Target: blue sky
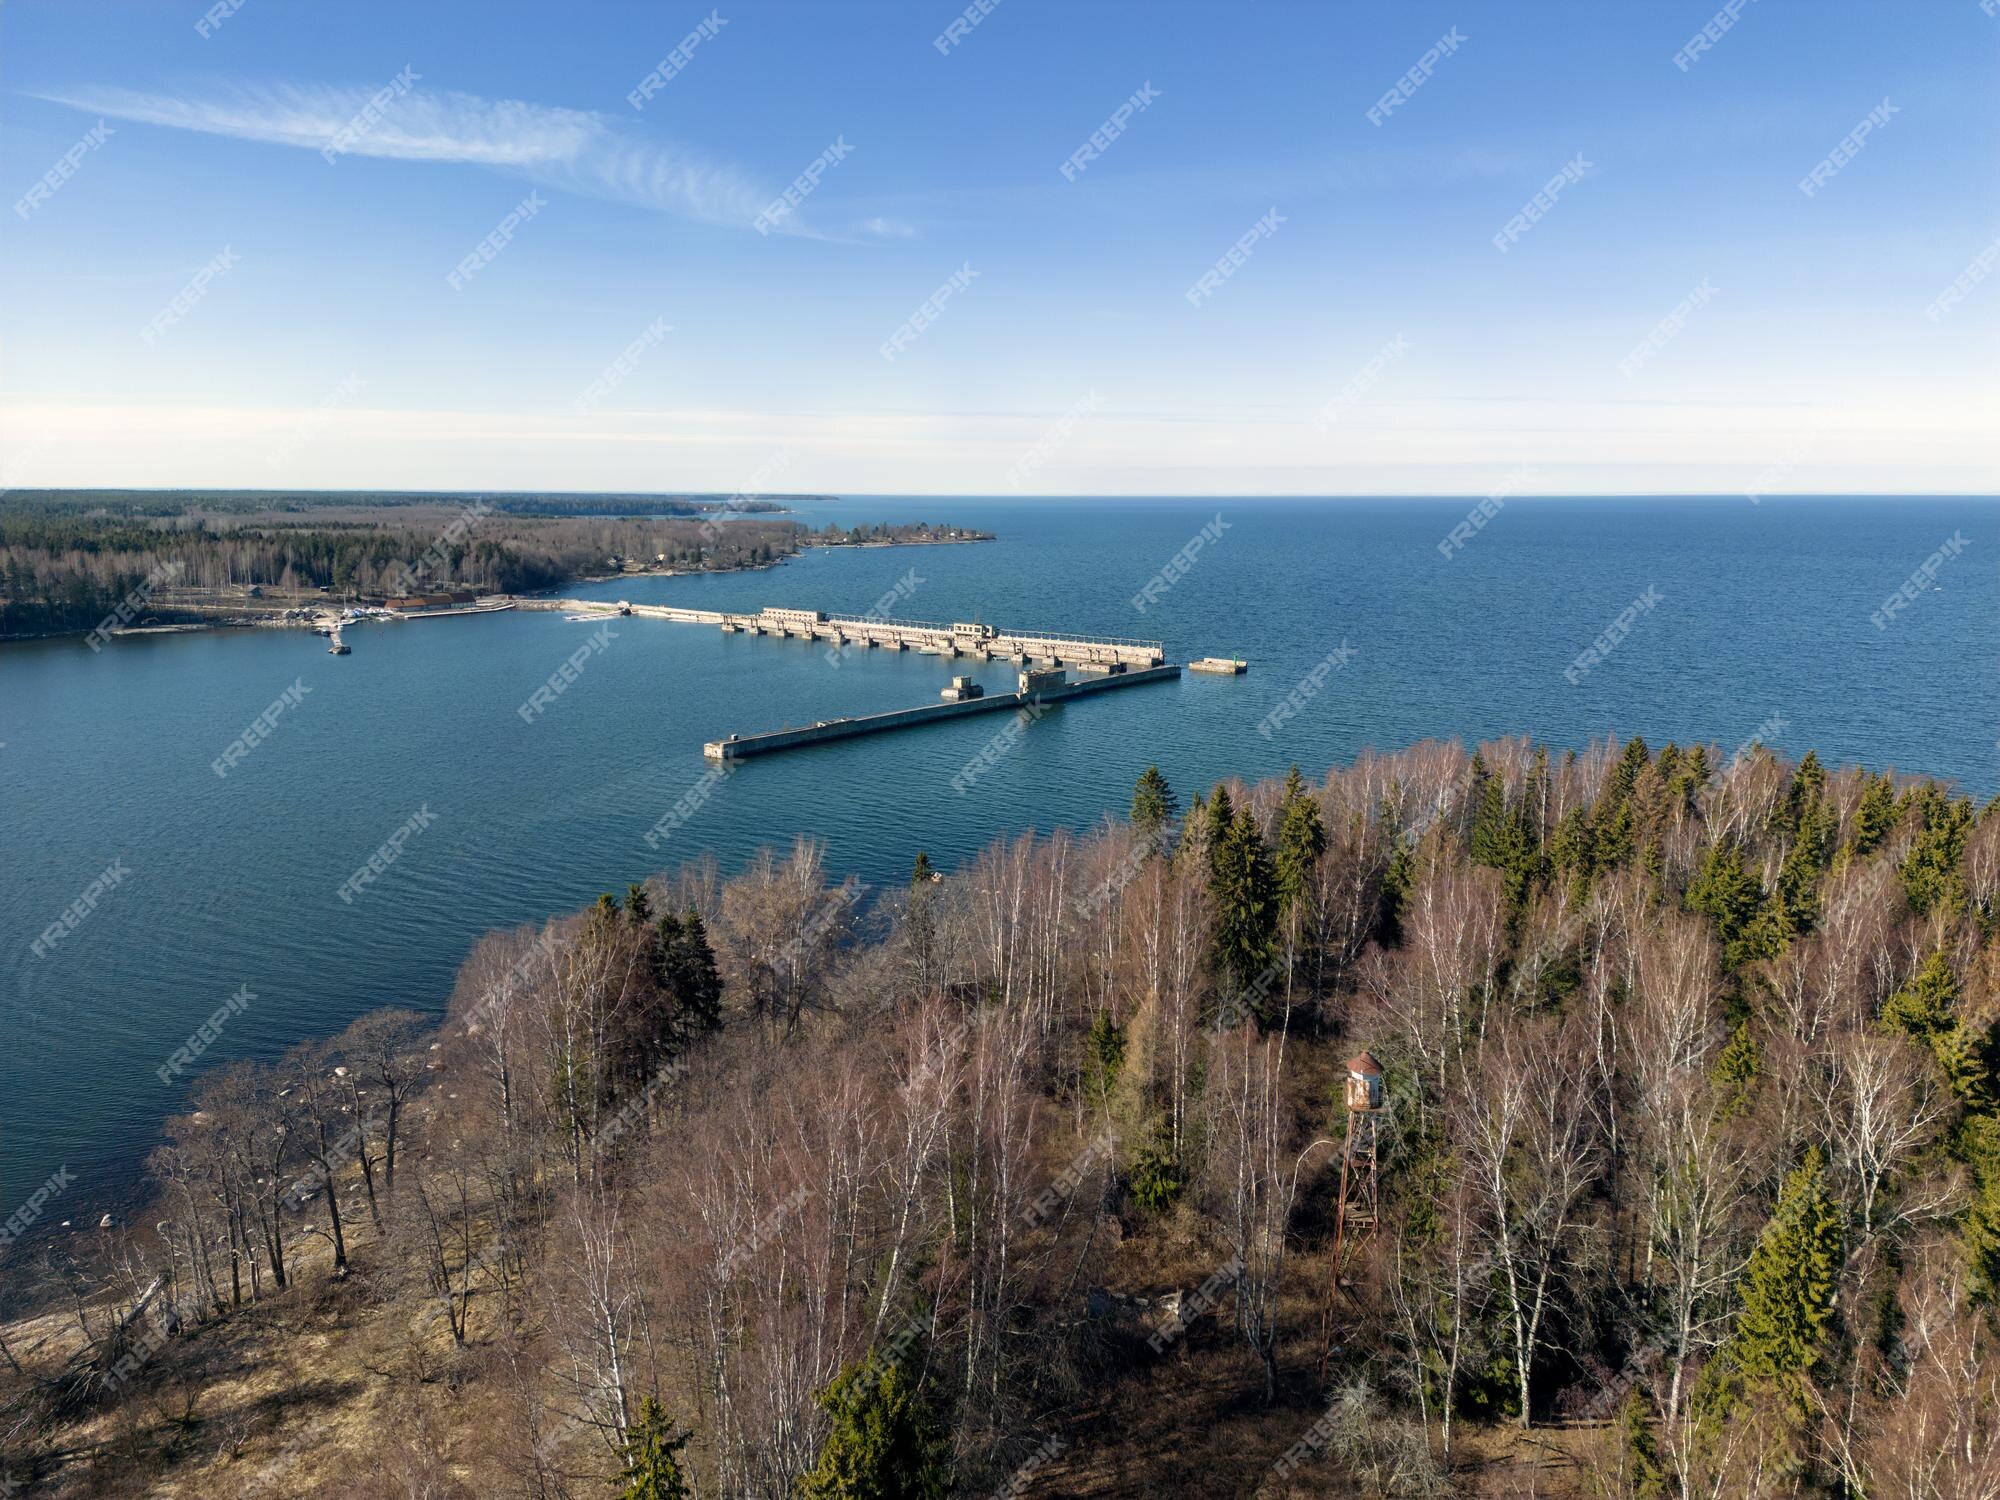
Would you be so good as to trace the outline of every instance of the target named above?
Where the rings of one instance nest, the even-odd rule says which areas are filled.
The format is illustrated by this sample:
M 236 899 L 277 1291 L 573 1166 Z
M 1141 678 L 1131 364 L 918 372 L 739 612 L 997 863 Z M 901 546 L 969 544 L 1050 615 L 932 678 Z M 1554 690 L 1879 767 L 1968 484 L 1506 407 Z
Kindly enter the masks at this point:
M 1005 0 L 941 50 L 953 4 L 383 4 L 250 0 L 203 28 L 199 1 L 12 0 L 0 22 L 0 458 L 0 484 L 1029 493 L 1302 493 L 1981 491 L 2000 489 L 2000 277 L 1976 269 L 2000 233 L 2000 20 L 1974 0 L 1751 0 L 1688 67 L 1674 62 L 1720 1 L 1085 5 Z M 773 234 L 755 216 L 836 142 L 841 157 Z M 447 278 L 530 192 L 544 205 L 456 289 Z M 1122 103 L 1149 85 L 1155 95 L 1080 172 L 1061 168 Z M 1799 185 L 1885 99 L 1894 110 L 1809 197 Z M 709 16 L 721 20 L 638 110 L 627 98 Z M 963 283 L 891 361 L 880 350 L 954 272 Z M 1187 292 L 1262 220 L 1271 226 L 1198 304 Z M 1446 35 L 1430 73 L 1376 123 L 1367 114 Z M 234 258 L 177 317 L 153 321 L 225 249 Z M 383 89 L 387 101 L 332 162 L 320 149 Z M 1525 205 L 1581 157 L 1545 214 Z

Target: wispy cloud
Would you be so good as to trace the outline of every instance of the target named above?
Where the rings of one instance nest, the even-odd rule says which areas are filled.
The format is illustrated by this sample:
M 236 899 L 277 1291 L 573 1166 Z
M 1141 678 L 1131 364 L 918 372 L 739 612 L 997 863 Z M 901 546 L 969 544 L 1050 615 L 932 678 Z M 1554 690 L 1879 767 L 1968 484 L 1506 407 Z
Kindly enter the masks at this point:
M 462 163 L 518 174 L 556 189 L 625 202 L 703 222 L 748 227 L 771 197 L 741 171 L 695 150 L 638 135 L 598 113 L 419 87 L 388 104 L 367 131 L 345 148 L 349 155 L 442 163 Z M 240 139 L 319 150 L 366 108 L 375 90 L 359 87 L 267 85 L 200 97 L 177 97 L 106 86 L 39 96 L 99 116 Z M 796 223 L 790 232 L 832 239 Z

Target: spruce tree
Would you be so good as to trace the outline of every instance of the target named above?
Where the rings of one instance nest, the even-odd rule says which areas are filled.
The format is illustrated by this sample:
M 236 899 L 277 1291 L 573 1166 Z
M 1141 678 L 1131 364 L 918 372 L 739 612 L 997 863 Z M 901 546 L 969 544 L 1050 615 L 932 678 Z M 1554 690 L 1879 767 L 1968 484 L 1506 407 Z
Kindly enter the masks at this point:
M 1149 765 L 1136 781 L 1130 811 L 1130 819 L 1135 836 L 1140 842 L 1156 848 L 1163 844 L 1177 811 L 1177 798 L 1157 765 Z
M 899 1364 L 880 1368 L 864 1365 L 847 1368 L 820 1396 L 820 1403 L 832 1418 L 832 1427 L 812 1471 L 798 1481 L 799 1500 L 941 1500 L 951 1483 L 943 1444 L 927 1409 L 912 1391 Z
M 1176 859 L 1187 862 L 1205 877 L 1211 839 L 1211 819 L 1202 798 L 1198 792 L 1194 797 L 1186 816 L 1182 821 Z
M 689 981 L 689 1004 L 692 1015 L 701 1030 L 713 1030 L 721 1024 L 722 985 L 715 953 L 707 935 L 704 921 L 698 911 L 689 906 L 683 917 Z
M 641 883 L 631 883 L 628 888 L 625 910 L 628 922 L 633 928 L 643 928 L 651 919 L 650 901 L 645 886 Z
M 1815 1144 L 1785 1180 L 1772 1215 L 1749 1258 L 1741 1287 L 1743 1304 L 1729 1348 L 1730 1358 L 1752 1391 L 1763 1389 L 1794 1408 L 1803 1408 L 1808 1374 L 1819 1358 L 1832 1312 L 1843 1255 L 1841 1214 L 1827 1186 L 1823 1155 Z
M 1767 944 L 1769 934 L 1753 927 L 1764 908 L 1763 893 L 1757 880 L 1744 868 L 1740 849 L 1732 842 L 1712 844 L 1697 875 L 1686 891 L 1686 906 L 1711 917 L 1724 950 L 1723 962 L 1730 970 L 1740 966 Z
M 920 850 L 917 854 L 913 865 L 910 883 L 913 888 L 924 888 L 933 881 L 935 873 L 926 852 Z
M 1912 909 L 1924 917 L 1936 910 L 1950 917 L 1965 911 L 1968 897 L 1958 868 L 1972 825 L 1972 805 L 1967 798 L 1949 798 L 1932 783 L 1927 783 L 1917 799 L 1923 823 L 1899 872 Z
M 1288 774 L 1281 811 L 1276 860 L 1277 893 L 1281 912 L 1290 913 L 1301 908 L 1319 860 L 1326 849 L 1327 837 L 1316 799 L 1305 787 L 1296 764 Z
M 1859 802 L 1855 817 L 1854 849 L 1859 854 L 1866 854 L 1878 847 L 1894 826 L 1899 816 L 1891 780 L 1886 772 L 1869 782 Z
M 1211 935 L 1211 950 L 1217 974 L 1233 995 L 1241 995 L 1252 988 L 1269 964 L 1277 917 L 1276 874 L 1254 816 L 1247 807 L 1235 813 L 1225 832 L 1219 825 L 1211 848 L 1211 891 L 1214 901 Z M 1218 788 L 1218 800 L 1225 798 Z
M 1218 784 L 1214 789 L 1207 804 L 1206 827 L 1206 846 L 1210 877 L 1212 881 L 1222 845 L 1227 838 L 1234 824 L 1235 810 L 1226 785 Z
M 680 1453 L 690 1440 L 691 1433 L 672 1436 L 672 1425 L 657 1398 L 649 1394 L 643 1400 L 637 1417 L 621 1449 L 624 1465 L 616 1482 L 619 1500 L 687 1500 L 692 1493 L 681 1465 Z

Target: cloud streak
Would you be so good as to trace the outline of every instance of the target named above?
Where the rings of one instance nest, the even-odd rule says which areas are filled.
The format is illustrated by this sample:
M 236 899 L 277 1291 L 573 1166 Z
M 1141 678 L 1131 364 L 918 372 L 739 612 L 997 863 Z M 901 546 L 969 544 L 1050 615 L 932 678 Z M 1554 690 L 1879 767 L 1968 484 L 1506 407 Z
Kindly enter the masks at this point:
M 555 189 L 627 203 L 705 223 L 747 228 L 771 197 L 740 171 L 691 149 L 632 135 L 599 113 L 419 88 L 384 107 L 380 118 L 346 147 L 346 154 L 398 160 L 473 165 L 526 177 Z M 374 89 L 270 84 L 199 98 L 182 98 L 107 86 L 39 97 L 103 117 L 244 140 L 319 150 L 366 108 Z

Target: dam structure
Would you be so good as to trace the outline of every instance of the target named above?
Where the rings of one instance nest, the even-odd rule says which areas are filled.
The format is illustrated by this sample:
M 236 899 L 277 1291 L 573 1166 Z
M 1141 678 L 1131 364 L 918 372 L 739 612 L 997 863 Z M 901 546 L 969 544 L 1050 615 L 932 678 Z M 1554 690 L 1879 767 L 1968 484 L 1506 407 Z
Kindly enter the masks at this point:
M 573 614 L 605 613 L 718 626 L 725 632 L 819 641 L 861 649 L 914 650 L 942 656 L 985 660 L 1040 661 L 1067 667 L 1152 668 L 1166 664 L 1162 641 L 1007 629 L 976 622 L 942 623 L 905 621 L 768 606 L 753 614 L 595 600 L 514 598 L 513 603 L 521 609 L 561 610 Z
M 886 649 L 989 662 L 1011 660 L 1022 664 L 1016 692 L 988 693 L 968 677 L 955 677 L 939 700 L 889 712 L 822 720 L 805 725 L 705 742 L 704 757 L 719 763 L 980 714 L 1013 711 L 1026 723 L 1056 705 L 1116 689 L 1178 679 L 1183 667 L 1166 661 L 1163 641 L 1006 629 L 978 622 L 932 623 L 767 606 L 753 614 L 591 599 L 516 598 L 511 603 L 524 610 L 561 610 L 574 620 L 622 616 L 718 626 L 722 631 L 827 643 L 839 650 Z M 1223 658 L 1205 658 L 1198 670 L 1220 671 Z M 1241 672 L 1247 664 L 1230 660 L 1229 671 Z

